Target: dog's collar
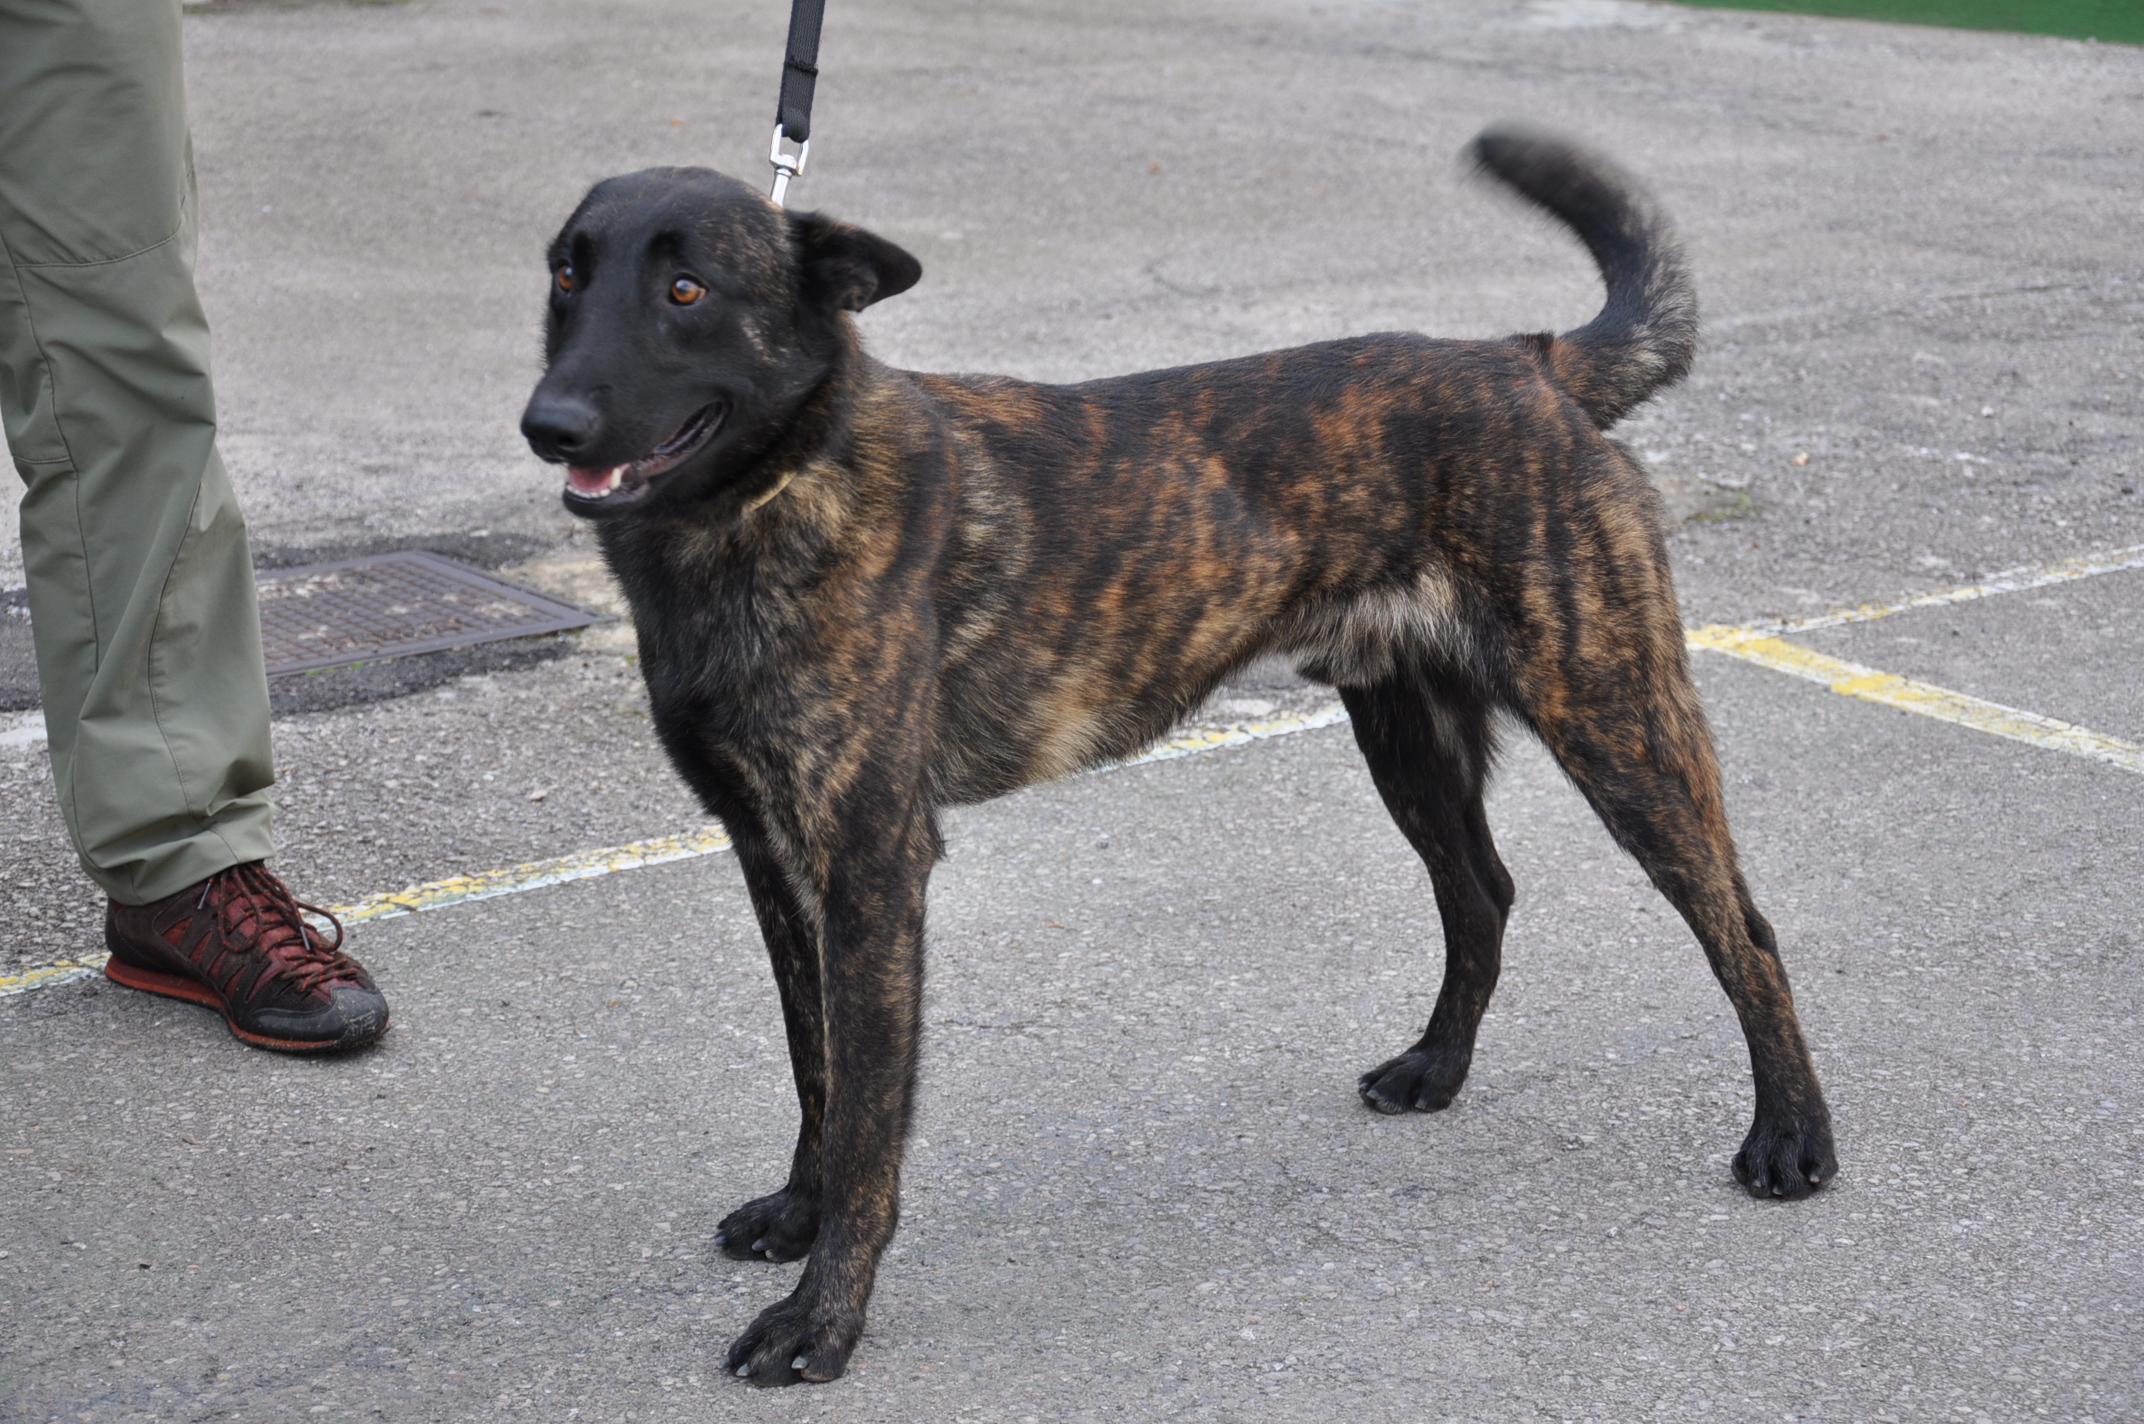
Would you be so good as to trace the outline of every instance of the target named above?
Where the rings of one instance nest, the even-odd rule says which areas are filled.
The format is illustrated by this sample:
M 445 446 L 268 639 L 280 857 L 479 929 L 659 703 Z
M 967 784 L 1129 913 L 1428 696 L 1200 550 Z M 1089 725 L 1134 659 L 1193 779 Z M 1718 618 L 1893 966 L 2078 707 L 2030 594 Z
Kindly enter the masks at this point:
M 770 488 L 748 501 L 743 508 L 743 513 L 750 514 L 766 504 L 783 492 L 794 478 L 797 471 L 793 468 L 786 473 Z

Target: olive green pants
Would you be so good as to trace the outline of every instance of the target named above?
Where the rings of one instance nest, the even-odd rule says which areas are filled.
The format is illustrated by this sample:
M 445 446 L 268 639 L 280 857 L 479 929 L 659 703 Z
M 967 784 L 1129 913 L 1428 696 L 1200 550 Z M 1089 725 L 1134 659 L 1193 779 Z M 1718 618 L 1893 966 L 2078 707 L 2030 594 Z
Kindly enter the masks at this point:
M 192 282 L 198 216 L 182 85 L 179 0 L 0 0 L 0 405 L 11 455 L 26 486 L 20 512 L 26 579 L 53 773 L 64 815 L 85 870 L 115 899 L 135 905 L 165 896 L 230 866 L 270 855 L 272 752 L 258 613 L 245 527 L 216 450 L 207 325 Z

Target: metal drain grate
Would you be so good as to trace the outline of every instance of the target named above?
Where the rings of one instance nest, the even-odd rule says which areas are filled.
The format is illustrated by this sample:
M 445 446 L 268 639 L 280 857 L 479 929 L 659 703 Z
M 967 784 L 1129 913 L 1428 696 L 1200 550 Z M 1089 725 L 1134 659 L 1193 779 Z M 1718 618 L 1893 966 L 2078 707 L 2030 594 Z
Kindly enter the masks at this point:
M 604 620 L 606 616 L 500 581 L 447 559 L 421 551 L 407 551 L 259 573 L 260 610 L 268 673 L 272 676 L 342 666 L 582 627 Z

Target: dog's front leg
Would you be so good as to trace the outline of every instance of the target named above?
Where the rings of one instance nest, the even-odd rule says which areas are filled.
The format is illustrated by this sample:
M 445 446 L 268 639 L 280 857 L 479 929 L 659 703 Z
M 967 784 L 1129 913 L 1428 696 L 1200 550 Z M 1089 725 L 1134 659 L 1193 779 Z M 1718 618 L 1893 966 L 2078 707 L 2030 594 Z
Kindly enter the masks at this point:
M 799 1134 L 787 1183 L 777 1191 L 745 1203 L 722 1219 L 716 1234 L 716 1246 L 733 1258 L 791 1262 L 809 1253 L 818 1231 L 821 1181 L 820 1156 L 827 1093 L 825 1035 L 818 947 L 809 919 L 765 838 L 733 825 L 735 843 L 779 991 L 800 1112 Z
M 839 843 L 814 849 L 807 873 L 819 898 L 819 994 L 824 1036 L 825 1094 L 817 1157 L 819 1181 L 817 1238 L 795 1292 L 763 1313 L 730 1347 L 725 1365 L 740 1375 L 768 1385 L 838 1378 L 861 1333 L 879 1259 L 896 1229 L 900 1159 L 910 1117 L 920 1029 L 923 925 L 927 880 L 937 841 L 919 792 L 858 796 L 828 820 L 841 828 Z

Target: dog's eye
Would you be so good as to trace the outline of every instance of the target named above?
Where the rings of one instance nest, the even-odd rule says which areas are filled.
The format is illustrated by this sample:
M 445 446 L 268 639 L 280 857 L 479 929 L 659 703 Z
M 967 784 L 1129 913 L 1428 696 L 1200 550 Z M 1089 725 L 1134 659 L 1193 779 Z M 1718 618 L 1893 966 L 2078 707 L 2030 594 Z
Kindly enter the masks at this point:
M 575 279 L 575 273 L 571 263 L 561 263 L 555 270 L 555 282 L 558 290 L 563 293 L 569 293 L 574 289 Z
M 679 305 L 691 305 L 702 299 L 707 293 L 707 289 L 704 285 L 689 277 L 680 276 L 673 281 L 669 290 L 670 300 Z

